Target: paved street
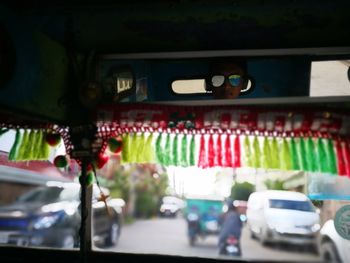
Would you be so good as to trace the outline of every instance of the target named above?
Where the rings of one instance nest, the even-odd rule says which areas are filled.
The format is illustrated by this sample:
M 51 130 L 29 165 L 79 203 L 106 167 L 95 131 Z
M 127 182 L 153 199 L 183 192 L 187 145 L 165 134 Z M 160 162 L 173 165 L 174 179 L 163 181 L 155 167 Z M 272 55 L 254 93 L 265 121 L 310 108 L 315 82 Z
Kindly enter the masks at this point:
M 186 222 L 181 216 L 175 219 L 159 218 L 148 220 L 139 220 L 130 225 L 125 225 L 122 231 L 118 246 L 108 249 L 111 251 L 133 253 L 141 253 L 162 254 L 188 256 L 214 258 L 218 258 L 217 237 L 211 236 L 203 240 L 199 240 L 197 244 L 193 247 L 189 246 L 186 234 Z M 248 259 L 277 260 L 282 259 L 289 259 L 294 261 L 307 262 L 318 262 L 318 256 L 309 251 L 306 251 L 299 247 L 280 247 L 268 246 L 264 247 L 259 244 L 258 240 L 252 240 L 249 236 L 247 229 L 243 229 L 242 246 L 243 258 Z

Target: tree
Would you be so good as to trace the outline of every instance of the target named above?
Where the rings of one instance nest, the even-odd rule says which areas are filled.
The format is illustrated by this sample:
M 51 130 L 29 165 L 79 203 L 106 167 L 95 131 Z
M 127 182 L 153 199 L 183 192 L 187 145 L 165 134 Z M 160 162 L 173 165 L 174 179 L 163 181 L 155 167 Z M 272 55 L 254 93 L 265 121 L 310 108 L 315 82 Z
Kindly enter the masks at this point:
M 230 197 L 234 200 L 242 200 L 247 201 L 249 197 L 250 194 L 255 191 L 255 186 L 252 184 L 248 182 L 239 183 L 237 182 L 232 186 L 231 191 L 231 193 Z
M 267 188 L 267 189 L 272 190 L 286 190 L 283 185 L 284 183 L 283 181 L 276 179 L 278 180 L 274 180 L 268 179 L 264 181 L 264 183 Z
M 130 174 L 127 172 L 121 169 L 120 169 L 115 172 L 114 182 L 111 186 L 110 188 L 111 194 L 112 197 L 117 198 L 122 198 L 126 203 L 129 201 L 130 195 L 130 179 L 129 181 Z
M 138 177 L 135 187 L 136 194 L 135 207 L 135 216 L 140 217 L 148 218 L 156 215 L 158 210 L 158 205 L 161 199 L 165 194 L 166 190 L 168 187 L 168 177 L 166 173 L 162 174 L 158 174 L 154 167 L 150 165 L 143 165 L 140 170 L 141 172 Z

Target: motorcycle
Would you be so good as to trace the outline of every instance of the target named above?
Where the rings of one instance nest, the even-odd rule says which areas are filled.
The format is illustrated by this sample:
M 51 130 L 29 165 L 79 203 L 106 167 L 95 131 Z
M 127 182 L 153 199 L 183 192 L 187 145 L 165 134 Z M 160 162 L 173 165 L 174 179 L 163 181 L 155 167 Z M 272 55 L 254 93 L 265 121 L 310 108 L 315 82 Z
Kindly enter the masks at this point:
M 219 232 L 219 224 L 218 226 L 219 213 L 222 209 L 222 201 L 219 199 L 191 198 L 186 198 L 186 204 L 187 204 L 185 213 L 188 226 L 188 230 L 189 244 L 193 247 L 199 237 L 203 239 L 209 235 L 217 235 Z
M 232 235 L 231 235 L 227 237 L 224 243 L 220 245 L 220 253 L 221 255 L 236 256 L 241 256 L 241 254 L 240 243 L 238 239 Z

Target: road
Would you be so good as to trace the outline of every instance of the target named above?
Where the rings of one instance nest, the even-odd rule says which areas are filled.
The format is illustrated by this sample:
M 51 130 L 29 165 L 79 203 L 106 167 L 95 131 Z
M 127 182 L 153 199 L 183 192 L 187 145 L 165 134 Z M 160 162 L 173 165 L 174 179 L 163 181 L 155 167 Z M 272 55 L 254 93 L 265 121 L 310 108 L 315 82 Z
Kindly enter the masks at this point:
M 186 222 L 181 216 L 175 219 L 167 218 L 156 218 L 148 220 L 138 220 L 131 224 L 123 226 L 122 232 L 117 246 L 107 250 L 109 251 L 131 253 L 162 254 L 199 257 L 212 258 L 218 258 L 217 236 L 210 236 L 203 240 L 199 240 L 197 244 L 193 247 L 189 246 L 186 234 Z M 246 227 L 244 226 L 242 238 L 242 256 L 244 259 L 261 260 L 290 260 L 304 262 L 319 262 L 318 256 L 311 252 L 297 247 L 287 247 L 261 246 L 258 241 L 250 238 Z

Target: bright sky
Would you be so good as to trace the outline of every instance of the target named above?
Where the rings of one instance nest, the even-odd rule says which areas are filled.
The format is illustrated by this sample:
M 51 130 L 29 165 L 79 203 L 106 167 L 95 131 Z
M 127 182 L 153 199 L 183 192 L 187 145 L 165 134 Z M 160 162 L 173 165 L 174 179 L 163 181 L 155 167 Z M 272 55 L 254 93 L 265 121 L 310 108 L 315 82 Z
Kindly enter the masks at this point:
M 10 151 L 13 144 L 14 143 L 15 131 L 11 130 L 0 136 L 0 150 L 3 151 L 8 152 Z
M 234 181 L 241 183 L 244 182 L 248 182 L 256 185 L 256 190 L 262 190 L 266 189 L 264 182 L 266 179 L 287 178 L 299 172 L 294 171 L 268 170 L 260 168 L 259 169 L 251 168 L 239 168 L 235 169 L 231 168 L 223 168 L 219 167 L 203 169 L 196 167 L 187 167 L 187 168 L 171 166 L 167 168 L 170 186 L 175 189 L 175 193 L 179 195 L 211 195 L 225 197 L 230 196 L 230 191 Z
M 177 167 L 171 166 L 167 168 L 167 170 L 169 176 L 169 180 L 171 187 L 175 188 L 176 193 L 182 195 L 182 194 L 205 195 L 220 195 L 224 197 L 229 196 L 231 187 L 233 180 L 233 168 L 221 168 L 217 167 L 213 168 L 203 169 L 196 167 Z

